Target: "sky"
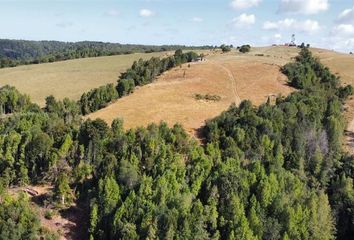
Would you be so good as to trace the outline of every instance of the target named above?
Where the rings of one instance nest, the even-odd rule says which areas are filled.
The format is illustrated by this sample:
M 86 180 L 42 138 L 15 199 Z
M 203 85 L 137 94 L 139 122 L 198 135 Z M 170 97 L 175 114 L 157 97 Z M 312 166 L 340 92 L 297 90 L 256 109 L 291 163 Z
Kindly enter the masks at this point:
M 345 52 L 354 51 L 354 0 L 114 0 L 0 0 L 0 38 L 14 39 L 37 40 L 82 41 L 83 40 L 126 43 L 159 45 L 168 44 L 195 45 L 211 45 L 232 44 L 236 46 L 244 44 L 250 44 L 254 46 L 264 46 L 274 44 L 283 44 L 291 41 L 291 35 L 295 33 L 296 43 L 308 43 L 314 46 Z

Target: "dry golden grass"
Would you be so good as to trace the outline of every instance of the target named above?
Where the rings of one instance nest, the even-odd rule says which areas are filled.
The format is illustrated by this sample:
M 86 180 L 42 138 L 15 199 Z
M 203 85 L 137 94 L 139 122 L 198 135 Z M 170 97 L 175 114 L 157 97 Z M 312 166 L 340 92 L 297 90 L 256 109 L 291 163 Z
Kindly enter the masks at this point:
M 222 55 L 220 51 L 203 51 L 207 56 L 208 62 L 193 64 L 189 69 L 186 64 L 182 69 L 174 69 L 161 76 L 156 82 L 138 89 L 132 95 L 119 100 L 115 103 L 88 117 L 93 118 L 100 117 L 109 122 L 118 117 L 124 118 L 126 128 L 134 127 L 164 120 L 171 124 L 177 122 L 181 123 L 191 132 L 200 127 L 206 119 L 212 118 L 228 108 L 231 103 L 238 102 L 243 99 L 250 99 L 256 104 L 262 104 L 269 95 L 276 95 L 280 93 L 286 95 L 293 90 L 286 85 L 286 78 L 279 71 L 280 67 L 293 59 L 299 52 L 298 48 L 282 47 L 274 47 L 252 48 L 251 53 L 245 54 L 234 51 Z M 108 83 L 115 83 L 120 73 L 130 67 L 134 60 L 141 58 L 147 59 L 153 56 L 165 56 L 169 53 L 137 54 L 72 60 L 61 62 L 36 65 L 22 66 L 14 68 L 0 69 L 0 85 L 9 84 L 30 95 L 33 101 L 43 106 L 45 97 L 51 94 L 60 99 L 68 97 L 77 101 L 83 92 Z M 354 56 L 321 49 L 311 49 L 316 56 L 335 73 L 341 76 L 344 83 L 354 84 Z M 221 96 L 221 100 L 217 102 L 196 101 L 193 97 L 196 93 L 217 95 Z M 347 103 L 346 121 L 350 122 L 354 117 L 354 98 Z M 186 77 L 182 78 L 185 70 Z
M 242 54 L 234 52 L 226 54 L 214 54 L 210 52 L 206 62 L 191 64 L 190 69 L 186 63 L 182 68 L 172 69 L 161 76 L 153 83 L 139 88 L 132 94 L 119 100 L 107 107 L 86 117 L 92 119 L 101 118 L 110 123 L 116 118 L 123 118 L 127 129 L 141 126 L 145 126 L 151 122 L 165 121 L 170 125 L 181 123 L 189 133 L 193 133 L 204 124 L 205 120 L 215 117 L 225 110 L 234 102 L 238 104 L 242 99 L 249 99 L 257 105 L 265 102 L 270 95 L 288 95 L 293 89 L 286 85 L 286 77 L 280 73 L 280 66 L 290 61 L 292 57 L 297 55 L 298 49 L 282 48 L 258 48 L 248 54 Z M 216 102 L 199 101 L 194 98 L 194 94 L 208 94 L 221 96 L 221 100 Z M 255 56 L 255 54 L 264 54 L 270 56 Z
M 0 69 L 0 87 L 7 84 L 15 87 L 21 92 L 30 95 L 33 102 L 37 103 L 43 106 L 45 102 L 44 98 L 51 94 L 60 99 L 67 97 L 77 101 L 83 93 L 102 85 L 110 83 L 115 83 L 119 77 L 119 73 L 124 71 L 131 66 L 134 60 L 138 60 L 139 58 L 148 59 L 154 56 L 157 57 L 167 55 L 167 51 L 162 53 L 136 54 L 91 58 L 79 59 L 45 64 L 21 66 L 13 68 Z

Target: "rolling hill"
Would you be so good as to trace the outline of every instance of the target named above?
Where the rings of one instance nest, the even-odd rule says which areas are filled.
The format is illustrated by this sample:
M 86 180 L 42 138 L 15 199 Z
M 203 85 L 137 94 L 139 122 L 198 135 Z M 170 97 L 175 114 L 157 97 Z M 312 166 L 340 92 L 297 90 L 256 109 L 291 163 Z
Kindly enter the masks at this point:
M 139 126 L 145 126 L 151 122 L 165 121 L 171 125 L 179 121 L 191 134 L 203 125 L 205 120 L 215 117 L 234 103 L 239 104 L 241 100 L 249 99 L 257 105 L 266 101 L 269 96 L 288 95 L 293 89 L 287 85 L 287 79 L 280 71 L 280 67 L 291 60 L 299 51 L 294 48 L 273 47 L 275 48 L 255 48 L 250 54 L 244 54 L 233 52 L 227 54 L 209 53 L 207 61 L 191 64 L 190 68 L 187 64 L 180 68 L 176 68 L 162 75 L 154 83 L 140 88 L 133 94 L 117 101 L 106 108 L 92 114 L 87 117 L 92 119 L 101 118 L 110 123 L 115 118 L 120 117 L 124 119 L 126 128 L 133 128 Z M 216 95 L 221 97 L 220 101 L 195 100 L 195 94 L 210 95 Z
M 280 67 L 290 61 L 297 55 L 299 50 L 295 48 L 278 46 L 270 47 L 253 48 L 249 54 L 242 54 L 234 51 L 226 54 L 213 51 L 203 51 L 207 56 L 207 61 L 186 65 L 181 68 L 175 68 L 159 77 L 154 83 L 139 88 L 132 94 L 119 100 L 105 108 L 88 116 L 90 119 L 101 118 L 109 123 L 115 118 L 124 118 L 126 128 L 145 126 L 151 122 L 167 121 L 171 125 L 177 122 L 181 123 L 191 134 L 203 124 L 205 120 L 216 116 L 228 108 L 231 103 L 238 103 L 242 100 L 249 99 L 257 105 L 266 101 L 269 96 L 288 95 L 293 89 L 287 86 L 286 77 L 279 72 Z M 79 59 L 61 62 L 22 66 L 14 68 L 0 69 L 0 85 L 8 84 L 14 86 L 24 93 L 28 94 L 34 102 L 43 106 L 45 102 L 45 97 L 52 94 L 59 99 L 68 98 L 78 100 L 82 93 L 99 86 L 109 83 L 115 83 L 120 73 L 130 67 L 134 60 L 141 58 L 148 59 L 154 56 L 163 57 L 173 52 L 162 52 Z M 354 59 L 352 55 L 344 54 L 322 49 L 312 49 L 313 53 L 327 66 L 335 73 L 342 78 L 343 83 L 354 84 Z M 350 123 L 354 117 L 354 99 L 347 102 L 346 120 Z M 220 96 L 220 101 L 195 100 L 195 94 L 208 94 Z M 354 133 L 354 121 L 351 125 Z
M 124 118 L 126 129 L 146 126 L 152 122 L 166 121 L 170 126 L 179 121 L 192 136 L 207 120 L 216 117 L 233 103 L 239 104 L 242 100 L 249 99 L 256 105 L 264 103 L 268 98 L 272 100 L 280 94 L 285 96 L 296 90 L 287 85 L 287 77 L 280 72 L 281 66 L 293 60 L 299 50 L 295 48 L 279 47 L 266 47 L 264 48 L 254 48 L 249 54 L 242 54 L 234 51 L 226 54 L 211 51 L 205 52 L 208 60 L 183 65 L 166 72 L 160 76 L 153 83 L 136 88 L 135 92 L 86 117 L 92 119 L 102 118 L 109 124 L 116 118 Z M 52 93 L 61 98 L 66 97 L 77 98 L 84 90 L 117 80 L 117 65 L 120 71 L 124 71 L 136 57 L 149 58 L 149 54 L 114 57 L 107 57 L 77 60 L 58 63 L 29 66 L 1 70 L 0 73 L 17 76 L 21 79 L 26 78 L 26 85 L 21 80 L 17 82 L 18 88 L 25 87 L 25 92 L 35 97 L 39 103 L 48 95 Z M 62 239 L 86 236 L 89 227 L 87 221 L 89 211 L 82 206 L 71 203 L 65 211 L 51 212 L 42 202 L 38 202 L 37 212 L 43 227 L 59 234 Z M 142 143 L 135 142 L 133 146 L 151 147 L 151 150 L 157 149 L 167 142 L 183 137 L 184 144 L 201 149 L 197 141 L 191 140 L 187 134 L 180 135 L 179 127 L 175 126 L 171 132 L 166 134 L 166 128 L 162 125 L 127 132 L 127 136 L 120 138 L 119 134 L 125 134 L 117 123 L 115 130 L 106 136 L 118 135 L 117 141 L 110 141 L 113 150 L 124 149 L 121 139 L 129 139 L 129 134 L 136 132 L 136 139 Z M 320 49 L 312 49 L 313 53 L 336 74 L 342 77 L 344 83 L 354 84 L 352 65 L 354 60 L 351 56 Z M 102 121 L 88 121 L 80 124 L 79 141 L 73 142 L 70 134 L 66 135 L 63 143 L 58 151 L 70 153 L 68 149 L 81 141 L 85 145 L 85 140 L 90 138 L 91 131 L 97 124 L 97 134 L 104 133 L 93 139 L 101 142 L 107 128 Z M 55 191 L 55 185 L 30 185 L 24 188 L 10 188 L 9 192 L 14 195 L 27 190 L 35 192 L 31 199 L 34 203 L 37 198 L 49 199 Z M 245 104 L 241 107 L 254 112 L 238 123 L 239 118 L 231 110 L 225 113 L 233 120 L 237 130 L 241 135 L 252 128 L 238 128 L 245 124 L 252 124 L 254 116 L 258 116 L 258 109 Z M 230 125 L 223 121 L 228 118 L 215 118 L 204 128 L 210 132 L 203 136 L 206 142 L 219 135 L 212 131 L 221 131 L 225 133 Z M 32 140 L 32 146 L 50 144 L 51 138 L 45 133 Z M 126 176 L 129 181 L 135 176 L 131 166 L 119 165 L 119 174 Z M 352 123 L 354 99 L 350 99 L 347 104 L 345 114 L 346 120 Z M 176 167 L 184 164 L 197 163 L 204 158 L 183 162 L 180 154 L 170 158 L 178 160 Z M 347 147 L 352 146 L 354 132 L 350 123 L 347 133 Z M 272 145 L 267 135 L 260 135 L 251 140 Z M 157 132 L 168 139 L 163 142 L 154 141 L 150 138 Z M 141 168 L 146 171 L 157 164 L 146 161 Z M 265 120 L 277 122 L 277 118 L 270 114 Z M 318 99 L 304 96 L 304 102 L 311 102 Z M 114 155 L 110 154 L 107 162 L 114 165 Z M 101 145 L 86 142 L 87 149 Z M 326 198 L 312 201 L 328 204 Z M 87 79 L 91 79 L 90 86 L 82 86 Z M 293 133 L 301 121 L 294 121 Z M 9 127 L 16 115 L 4 119 L 9 120 Z M 281 136 L 284 141 L 291 141 L 288 135 Z M 191 166 L 186 169 L 199 170 L 200 166 Z M 56 122 L 49 116 L 46 122 Z M 299 128 L 307 135 L 305 126 Z M 284 116 L 284 125 L 290 124 Z M 244 153 L 256 152 L 257 148 Z M 238 166 L 236 161 L 229 166 Z M 281 148 L 274 148 L 278 152 L 282 152 Z M 231 153 L 227 148 L 223 154 Z M 303 101 L 299 98 L 294 105 Z M 340 142 L 342 135 L 334 142 Z M 103 186 L 110 184 L 109 182 L 98 185 Z M 18 146 L 12 154 L 17 154 Z M 274 107 L 263 106 L 269 110 Z M 320 117 L 318 121 L 325 126 Z M 235 139 L 233 135 L 226 139 Z M 282 108 L 277 104 L 274 108 Z M 222 143 L 222 135 L 218 141 Z M 93 160 L 97 153 L 93 152 Z M 80 162 L 78 169 L 84 163 Z M 306 191 L 300 191 L 306 196 Z M 246 136 L 253 136 L 248 132 Z M 121 177 L 119 181 L 126 181 Z M 193 154 L 200 150 L 194 150 Z M 119 160 L 120 164 L 125 160 Z M 318 191 L 314 188 L 314 194 Z M 266 199 L 261 196 L 260 200 Z M 125 59 L 120 57 L 131 57 Z M 277 186 L 277 182 L 272 186 Z
M 59 62 L 34 65 L 27 65 L 10 68 L 0 69 L 0 85 L 9 85 L 14 86 L 20 91 L 31 96 L 32 101 L 42 106 L 45 104 L 45 97 L 52 95 L 59 99 L 66 97 L 77 101 L 83 93 L 100 86 L 110 83 L 116 83 L 119 74 L 131 66 L 134 61 L 140 58 L 147 59 L 154 57 L 165 56 L 169 52 L 161 52 L 157 53 L 140 53 L 125 55 L 111 56 L 91 58 L 78 59 Z
M 159 77 L 156 82 L 140 88 L 134 93 L 117 101 L 109 106 L 86 117 L 92 119 L 101 118 L 110 123 L 116 118 L 124 118 L 126 129 L 147 125 L 151 122 L 165 121 L 171 125 L 177 122 L 182 124 L 192 134 L 203 125 L 205 121 L 218 115 L 233 103 L 237 104 L 242 100 L 248 99 L 257 105 L 265 102 L 268 97 L 274 97 L 280 94 L 284 96 L 288 95 L 293 89 L 287 85 L 287 79 L 280 71 L 280 67 L 289 62 L 297 55 L 299 50 L 295 48 L 277 46 L 273 47 L 254 48 L 249 54 L 244 54 L 233 52 L 226 54 L 216 54 L 210 52 L 207 61 L 193 64 L 189 68 L 187 64 L 180 68 L 174 69 Z M 342 79 L 343 83 L 354 85 L 354 60 L 353 56 L 322 49 L 312 49 L 313 53 L 327 66 Z M 194 99 L 195 94 L 204 94 L 217 95 L 221 97 L 221 101 L 206 101 Z M 351 122 L 354 117 L 354 99 L 347 103 L 346 121 Z M 354 127 L 354 122 L 348 125 Z M 349 130 L 354 133 L 354 128 Z

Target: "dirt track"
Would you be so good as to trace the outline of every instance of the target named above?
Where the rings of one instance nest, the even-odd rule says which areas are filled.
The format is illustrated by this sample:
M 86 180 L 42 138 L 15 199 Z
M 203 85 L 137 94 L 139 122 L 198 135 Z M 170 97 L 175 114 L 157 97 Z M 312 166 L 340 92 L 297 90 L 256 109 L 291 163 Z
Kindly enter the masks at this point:
M 231 88 L 233 92 L 233 94 L 235 98 L 235 103 L 238 104 L 241 102 L 241 99 L 238 93 L 236 85 L 236 80 L 232 72 L 227 68 L 221 64 L 214 61 L 209 61 L 213 64 L 215 64 L 222 69 L 228 74 L 231 85 Z

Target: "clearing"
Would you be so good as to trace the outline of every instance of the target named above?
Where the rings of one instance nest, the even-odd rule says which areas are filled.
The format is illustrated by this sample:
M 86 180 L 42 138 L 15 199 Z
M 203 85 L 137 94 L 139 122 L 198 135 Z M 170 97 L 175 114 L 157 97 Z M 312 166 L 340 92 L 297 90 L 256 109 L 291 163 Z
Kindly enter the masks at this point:
M 23 187 L 16 187 L 8 189 L 9 195 L 16 196 L 20 193 L 26 193 L 30 200 L 33 208 L 38 214 L 40 220 L 43 227 L 48 230 L 59 235 L 59 240 L 75 240 L 84 239 L 88 238 L 87 227 L 87 223 L 89 216 L 87 216 L 87 211 L 86 211 L 75 203 L 73 203 L 70 207 L 64 208 L 60 210 L 55 210 L 51 204 L 48 204 L 50 196 L 53 190 L 53 186 L 49 185 L 31 185 Z M 55 212 L 51 218 L 46 218 L 46 212 L 51 211 Z
M 124 71 L 132 65 L 134 61 L 140 58 L 149 59 L 152 57 L 163 57 L 173 52 L 160 52 L 156 53 L 139 53 L 135 54 L 111 56 L 70 60 L 58 62 L 33 65 L 20 66 L 13 68 L 8 68 L 0 69 L 0 87 L 7 84 L 17 88 L 20 92 L 30 95 L 32 101 L 43 107 L 45 103 L 45 97 L 52 95 L 59 99 L 67 97 L 74 100 L 78 100 L 83 93 L 100 86 L 110 83 L 116 83 L 120 73 Z
M 101 118 L 110 124 L 114 118 L 123 118 L 127 129 L 141 126 L 145 126 L 151 122 L 159 123 L 161 121 L 165 121 L 170 125 L 181 123 L 188 132 L 192 134 L 202 126 L 206 120 L 215 117 L 225 110 L 233 103 L 239 104 L 241 100 L 248 99 L 257 105 L 266 101 L 268 97 L 273 97 L 279 94 L 288 95 L 293 89 L 286 84 L 287 78 L 279 71 L 281 66 L 288 62 L 298 54 L 298 49 L 282 47 L 268 47 L 266 48 L 256 48 L 247 54 L 233 52 L 226 54 L 215 53 L 210 51 L 206 61 L 184 65 L 180 68 L 175 68 L 163 74 L 153 83 L 136 89 L 134 93 L 118 100 L 107 107 L 89 115 L 89 119 Z M 204 101 L 195 99 L 195 94 L 207 94 L 221 96 L 220 101 Z
M 177 122 L 182 124 L 188 132 L 192 134 L 204 124 L 205 120 L 215 117 L 225 110 L 233 103 L 238 104 L 241 100 L 250 99 L 256 106 L 265 102 L 268 97 L 273 97 L 279 94 L 287 95 L 294 90 L 286 84 L 287 78 L 279 71 L 281 66 L 292 60 L 298 53 L 300 49 L 281 46 L 271 47 L 253 48 L 250 53 L 244 54 L 233 52 L 226 54 L 211 51 L 207 53 L 207 61 L 191 64 L 190 69 L 186 63 L 182 68 L 176 68 L 163 74 L 153 83 L 136 89 L 134 93 L 115 102 L 107 107 L 89 115 L 89 119 L 101 118 L 110 124 L 114 118 L 123 118 L 126 129 L 145 126 L 151 122 L 158 123 L 165 120 L 170 126 Z M 328 50 L 311 48 L 315 56 L 319 57 L 322 63 L 330 68 L 332 72 L 340 76 L 344 84 L 354 84 L 354 56 Z M 346 144 L 350 144 L 354 154 L 354 97 L 346 105 L 345 119 L 347 123 L 353 123 L 348 125 Z M 221 96 L 221 101 L 206 101 L 194 99 L 194 94 L 207 94 Z

